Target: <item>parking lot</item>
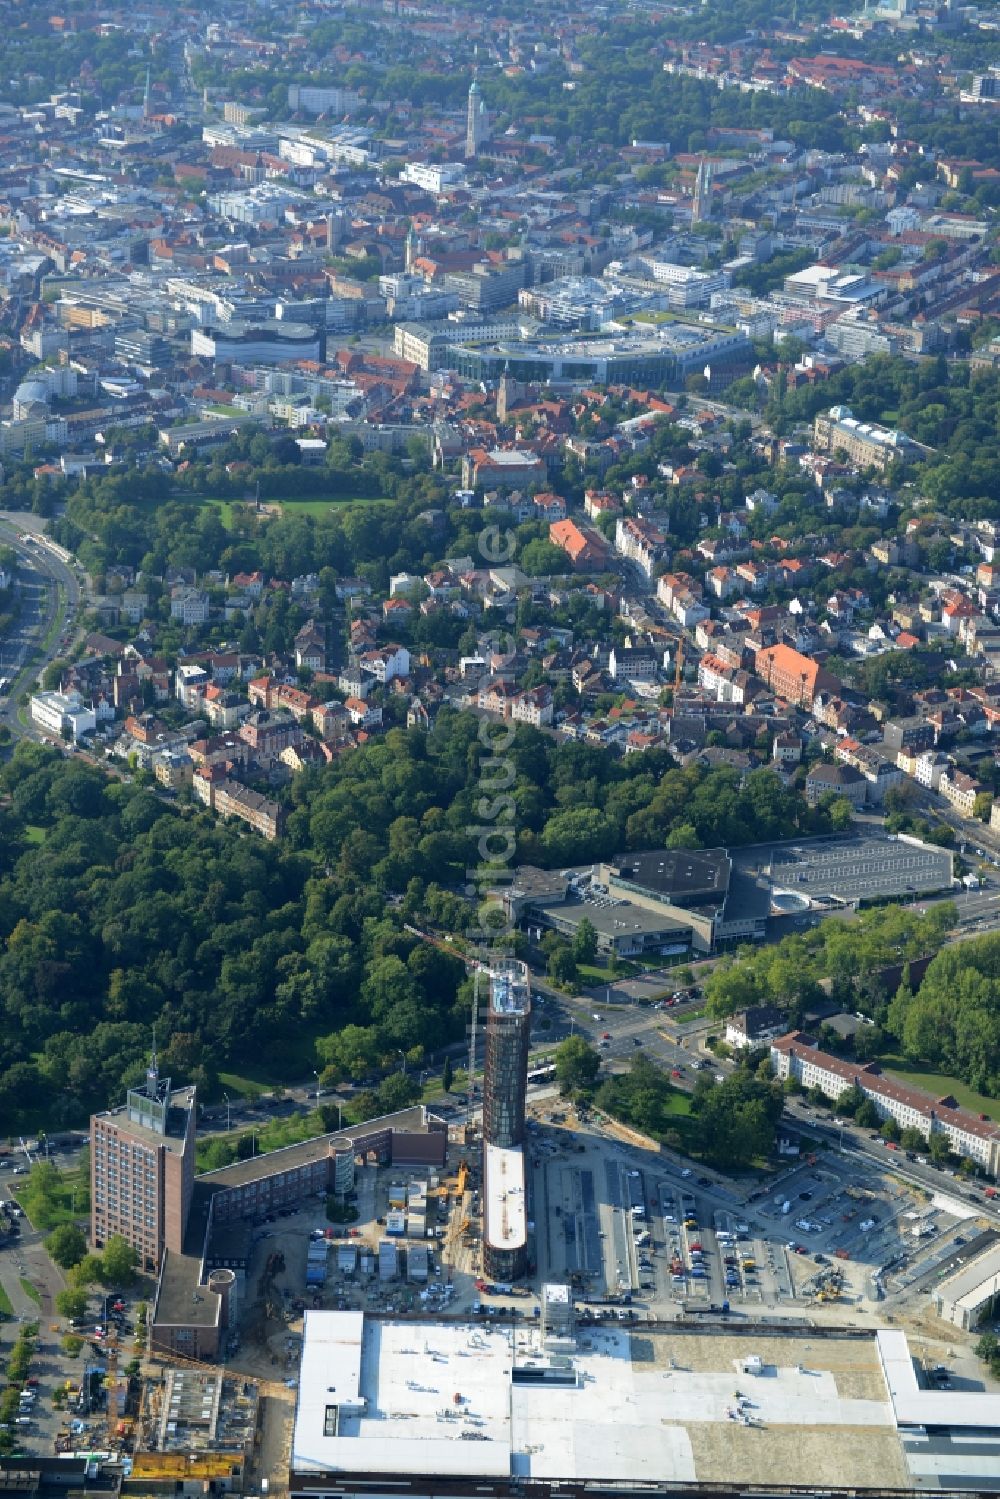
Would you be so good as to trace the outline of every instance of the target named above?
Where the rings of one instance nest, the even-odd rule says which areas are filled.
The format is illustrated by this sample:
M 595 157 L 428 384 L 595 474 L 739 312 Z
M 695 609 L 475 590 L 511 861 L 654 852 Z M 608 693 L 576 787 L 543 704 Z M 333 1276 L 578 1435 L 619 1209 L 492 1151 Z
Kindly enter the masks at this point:
M 756 1215 L 768 1225 L 772 1241 L 783 1241 L 798 1296 L 823 1299 L 877 1302 L 899 1296 L 976 1232 L 974 1211 L 953 1198 L 932 1199 L 874 1167 L 858 1169 L 857 1162 L 833 1155 L 795 1166 L 753 1203 Z M 841 1294 L 832 1293 L 830 1270 L 837 1270 Z M 826 1274 L 817 1275 L 815 1266 L 826 1267 Z
M 973 1207 L 956 1197 L 936 1198 L 893 1177 L 891 1156 L 883 1167 L 834 1150 L 795 1158 L 766 1182 L 748 1182 L 741 1193 L 726 1179 L 707 1175 L 668 1154 L 653 1153 L 597 1132 L 561 1104 L 537 1111 L 530 1137 L 539 1278 L 570 1278 L 581 1301 L 628 1304 L 639 1317 L 667 1318 L 728 1302 L 734 1314 L 757 1312 L 845 1316 L 876 1311 L 880 1303 L 899 1303 L 941 1273 L 985 1225 Z
M 739 1195 L 723 1180 L 705 1175 L 673 1158 L 650 1154 L 599 1134 L 556 1107 L 533 1126 L 531 1147 L 537 1204 L 539 1278 L 570 1278 L 582 1302 L 628 1304 L 638 1316 L 673 1319 L 683 1311 L 731 1303 L 732 1308 L 791 1306 L 797 1294 L 785 1240 L 742 1208 Z
M 108 1343 L 116 1341 L 121 1371 L 142 1348 L 135 1340 L 134 1304 L 113 1295 L 93 1294 L 85 1317 L 72 1326 L 82 1345 L 78 1354 L 69 1354 L 62 1346 L 64 1324 L 22 1314 L 5 1329 L 4 1346 L 6 1350 L 25 1325 L 37 1327 L 29 1371 L 20 1395 L 18 1413 L 11 1426 L 19 1451 L 42 1456 L 109 1445 L 106 1384 Z M 123 1386 L 116 1419 L 126 1420 L 130 1413 Z

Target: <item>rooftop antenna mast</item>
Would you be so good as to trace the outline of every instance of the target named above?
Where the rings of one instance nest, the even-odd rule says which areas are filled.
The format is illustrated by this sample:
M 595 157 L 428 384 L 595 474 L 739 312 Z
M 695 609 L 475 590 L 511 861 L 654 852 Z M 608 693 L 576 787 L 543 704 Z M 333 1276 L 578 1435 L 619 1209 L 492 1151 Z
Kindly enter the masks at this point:
M 154 1023 L 153 1030 L 153 1039 L 151 1059 L 146 1075 L 147 1083 L 147 1093 L 150 1098 L 157 1098 L 158 1094 L 159 1075 L 156 1045 L 156 1029 Z

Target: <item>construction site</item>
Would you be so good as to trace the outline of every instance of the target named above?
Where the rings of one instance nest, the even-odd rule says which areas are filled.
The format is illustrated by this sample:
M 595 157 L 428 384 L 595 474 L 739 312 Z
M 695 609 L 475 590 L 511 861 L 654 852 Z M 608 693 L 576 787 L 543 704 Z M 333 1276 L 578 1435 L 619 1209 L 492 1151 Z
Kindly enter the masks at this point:
M 365 1482 L 388 1460 L 415 1490 L 446 1473 L 482 1478 L 497 1494 L 524 1474 L 544 1481 L 725 1485 L 738 1445 L 740 1474 L 773 1487 L 830 1474 L 829 1488 L 863 1475 L 844 1455 L 844 1442 L 878 1454 L 887 1489 L 919 1488 L 936 1461 L 959 1480 L 983 1469 L 961 1431 L 983 1416 L 1000 1474 L 1000 1422 L 970 1349 L 929 1331 L 913 1357 L 881 1333 L 911 1297 L 982 1244 L 976 1213 L 952 1194 L 927 1197 L 874 1164 L 862 1171 L 833 1152 L 789 1156 L 767 1179 L 744 1183 L 698 1170 L 634 1131 L 558 1097 L 552 1077 L 527 1072 L 532 1004 L 523 965 L 504 961 L 489 972 L 482 1096 L 470 1085 L 462 1118 L 415 1110 L 196 1177 L 183 1252 L 165 1251 L 150 1315 L 109 1297 L 88 1341 L 84 1375 L 63 1393 L 68 1419 L 55 1440 L 57 1452 L 121 1454 L 123 1488 L 131 1494 L 232 1491 L 306 1495 L 347 1471 Z M 932 1454 L 908 1447 L 899 1427 L 949 1388 L 962 1397 L 942 1412 L 957 1435 Z M 397 1425 L 368 1430 L 375 1410 L 384 1398 Z M 454 1357 L 454 1380 L 439 1389 L 434 1375 Z M 642 1406 L 642 1442 L 626 1428 Z

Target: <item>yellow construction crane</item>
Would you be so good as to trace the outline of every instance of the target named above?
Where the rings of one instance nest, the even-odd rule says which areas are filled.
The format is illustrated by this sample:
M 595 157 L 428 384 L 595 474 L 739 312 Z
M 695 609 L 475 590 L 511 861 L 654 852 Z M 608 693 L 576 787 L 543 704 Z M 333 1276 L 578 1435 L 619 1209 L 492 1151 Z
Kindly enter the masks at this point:
M 106 1410 L 109 1437 L 114 1435 L 119 1417 L 118 1352 L 117 1328 L 109 1329 L 111 1334 L 107 1341 L 107 1372 L 105 1378 Z

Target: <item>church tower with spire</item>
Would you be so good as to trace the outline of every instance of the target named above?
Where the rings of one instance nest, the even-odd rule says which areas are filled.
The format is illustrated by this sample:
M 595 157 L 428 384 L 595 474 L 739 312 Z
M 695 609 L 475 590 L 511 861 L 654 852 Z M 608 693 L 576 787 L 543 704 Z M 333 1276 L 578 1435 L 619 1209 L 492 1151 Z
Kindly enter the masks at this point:
M 473 77 L 468 94 L 465 155 L 467 159 L 475 159 L 481 147 L 489 139 L 489 121 L 485 103 L 480 92 L 477 78 Z
M 712 214 L 712 189 L 713 171 L 711 163 L 703 156 L 700 161 L 696 177 L 692 210 L 692 223 L 696 224 L 710 219 Z
M 506 365 L 498 383 L 497 400 L 497 420 L 501 423 L 506 422 L 513 406 L 520 397 L 520 385 L 510 376 L 509 365 Z

